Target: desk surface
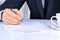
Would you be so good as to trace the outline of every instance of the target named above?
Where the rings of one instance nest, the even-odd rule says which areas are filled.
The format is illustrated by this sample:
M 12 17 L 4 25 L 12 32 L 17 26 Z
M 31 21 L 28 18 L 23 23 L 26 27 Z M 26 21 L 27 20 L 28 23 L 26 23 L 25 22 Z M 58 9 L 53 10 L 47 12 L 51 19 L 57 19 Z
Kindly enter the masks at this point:
M 1 21 L 0 24 L 0 40 L 59 40 L 60 38 L 60 31 L 58 30 L 56 30 L 50 27 L 50 25 L 52 25 L 50 21 L 51 20 L 23 20 L 21 24 L 19 25 L 4 25 Z M 55 19 L 54 21 L 56 21 Z M 32 23 L 33 22 L 35 23 Z M 28 24 L 27 25 L 27 23 L 28 23 Z M 32 24 L 33 24 L 33 25 L 32 26 Z

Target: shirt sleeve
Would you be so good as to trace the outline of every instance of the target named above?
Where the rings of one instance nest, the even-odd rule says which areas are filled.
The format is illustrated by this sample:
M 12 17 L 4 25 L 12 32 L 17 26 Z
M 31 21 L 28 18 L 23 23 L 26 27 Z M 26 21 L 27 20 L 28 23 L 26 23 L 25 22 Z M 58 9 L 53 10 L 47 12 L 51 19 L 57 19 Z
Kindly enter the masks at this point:
M 0 5 L 1 5 L 7 0 L 0 0 Z
M 0 12 L 0 23 L 2 20 L 2 14 L 3 10 L 1 11 Z

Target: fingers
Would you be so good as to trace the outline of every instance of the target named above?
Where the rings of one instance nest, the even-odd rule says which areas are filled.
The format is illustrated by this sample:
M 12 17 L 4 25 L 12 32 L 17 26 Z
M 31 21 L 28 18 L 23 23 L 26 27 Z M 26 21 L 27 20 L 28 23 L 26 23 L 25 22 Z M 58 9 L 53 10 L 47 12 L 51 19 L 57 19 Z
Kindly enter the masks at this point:
M 12 11 L 9 9 L 5 9 L 2 15 L 2 19 L 4 24 L 20 24 L 20 22 L 21 22 L 19 18 L 20 16 L 16 14 L 19 14 L 19 11 L 18 10 L 14 10 Z M 14 12 L 13 13 L 13 11 L 14 11 Z
M 15 14 L 17 13 L 15 13 L 9 9 L 5 9 L 4 12 L 8 15 L 12 17 L 20 20 L 19 18 L 21 17 L 19 15 L 21 14 L 17 15 Z
M 20 21 L 9 16 L 5 14 L 2 14 L 5 16 L 3 18 L 4 22 L 3 20 L 4 24 L 19 24 Z
M 7 19 L 12 22 L 17 22 L 17 23 L 21 20 L 14 19 L 16 18 L 11 17 L 6 14 L 3 15 L 5 15 L 4 18 Z
M 12 9 L 13 12 L 17 14 L 15 15 L 18 15 L 21 19 L 21 12 L 20 14 L 19 10 L 15 9 Z
M 16 9 L 12 9 L 12 11 L 16 13 L 18 15 L 20 15 L 20 12 Z

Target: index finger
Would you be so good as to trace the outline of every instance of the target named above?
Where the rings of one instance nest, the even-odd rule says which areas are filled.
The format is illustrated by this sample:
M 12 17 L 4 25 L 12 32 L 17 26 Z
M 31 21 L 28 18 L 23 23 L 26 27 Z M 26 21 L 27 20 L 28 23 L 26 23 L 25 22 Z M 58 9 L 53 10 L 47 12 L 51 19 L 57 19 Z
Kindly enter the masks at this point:
M 12 11 L 18 15 L 20 15 L 20 13 L 18 9 L 12 9 Z

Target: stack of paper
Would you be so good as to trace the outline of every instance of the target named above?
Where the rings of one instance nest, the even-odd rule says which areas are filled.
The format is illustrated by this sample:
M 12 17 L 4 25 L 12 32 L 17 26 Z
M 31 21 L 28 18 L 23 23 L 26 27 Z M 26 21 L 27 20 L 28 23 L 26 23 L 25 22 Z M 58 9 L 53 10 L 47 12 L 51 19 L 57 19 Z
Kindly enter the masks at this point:
M 39 22 L 35 21 L 37 22 L 33 21 L 25 21 L 23 22 L 19 25 L 3 25 L 3 26 L 8 32 L 13 33 L 20 33 L 18 32 L 23 33 L 37 32 L 40 32 L 40 30 L 44 30 L 45 28 L 45 30 L 49 28 L 48 27 Z
M 45 25 L 37 21 L 24 21 L 19 25 L 4 25 L 3 23 L 3 27 L 10 33 L 12 40 L 60 40 L 60 36 L 59 35 L 60 33 L 56 31 L 48 29 L 50 28 Z

